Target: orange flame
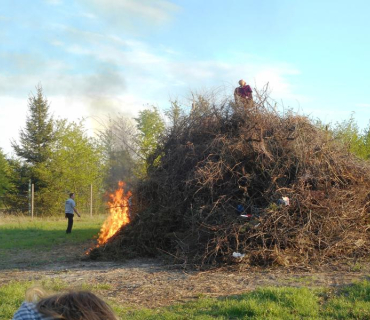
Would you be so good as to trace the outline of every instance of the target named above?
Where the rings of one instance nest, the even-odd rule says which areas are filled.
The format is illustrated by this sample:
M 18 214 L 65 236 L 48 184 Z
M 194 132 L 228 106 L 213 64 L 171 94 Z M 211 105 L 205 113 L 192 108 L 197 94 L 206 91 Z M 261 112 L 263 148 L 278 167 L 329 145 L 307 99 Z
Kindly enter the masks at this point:
M 111 201 L 108 201 L 108 205 L 110 209 L 110 215 L 104 223 L 100 231 L 98 240 L 98 246 L 104 244 L 123 226 L 130 222 L 129 211 L 129 199 L 132 194 L 129 190 L 125 196 L 124 189 L 125 183 L 121 181 L 118 182 L 119 187 L 114 194 L 110 194 Z
M 104 244 L 124 226 L 130 222 L 129 209 L 129 199 L 132 195 L 131 191 L 128 191 L 125 195 L 124 187 L 125 183 L 120 180 L 118 184 L 119 188 L 114 193 L 109 195 L 110 199 L 108 203 L 110 214 L 103 224 L 99 233 L 99 236 L 97 240 L 97 244 L 95 248 L 97 248 Z M 91 249 L 86 252 L 87 256 L 92 249 Z

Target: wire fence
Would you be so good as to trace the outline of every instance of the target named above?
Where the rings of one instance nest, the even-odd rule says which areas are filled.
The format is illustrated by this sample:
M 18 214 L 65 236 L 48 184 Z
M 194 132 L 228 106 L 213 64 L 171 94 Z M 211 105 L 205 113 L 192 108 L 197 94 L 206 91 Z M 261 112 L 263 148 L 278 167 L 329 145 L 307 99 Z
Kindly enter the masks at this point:
M 107 213 L 107 195 L 104 190 L 100 190 L 92 185 L 83 186 L 73 191 L 65 190 L 63 192 L 49 193 L 34 191 L 33 185 L 31 185 L 28 191 L 16 194 L 6 194 L 0 197 L 0 213 L 12 215 L 28 215 L 34 217 L 49 215 L 63 215 L 65 208 L 65 202 L 69 197 L 69 195 L 72 191 L 75 195 L 76 208 L 80 214 L 93 216 L 94 215 L 103 214 Z

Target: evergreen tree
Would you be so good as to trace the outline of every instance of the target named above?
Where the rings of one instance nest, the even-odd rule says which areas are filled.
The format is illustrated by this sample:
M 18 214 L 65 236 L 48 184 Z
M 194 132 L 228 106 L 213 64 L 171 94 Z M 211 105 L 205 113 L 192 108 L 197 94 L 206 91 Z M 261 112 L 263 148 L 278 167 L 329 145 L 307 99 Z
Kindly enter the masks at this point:
M 53 120 L 49 115 L 49 104 L 47 100 L 43 95 L 42 87 L 40 85 L 36 87 L 37 91 L 36 96 L 32 95 L 30 96 L 28 101 L 29 113 L 26 122 L 26 128 L 20 131 L 20 144 L 18 144 L 14 141 L 12 141 L 12 147 L 14 148 L 16 155 L 24 159 L 24 160 L 32 165 L 36 165 L 44 162 L 48 159 L 50 152 L 50 146 L 53 141 Z
M 11 181 L 12 171 L 11 173 L 11 168 L 8 161 L 5 156 L 5 155 L 0 147 L 0 197 L 1 197 L 8 192 L 13 188 L 13 185 Z
M 21 212 L 25 213 L 28 209 L 28 191 L 29 181 L 31 174 L 31 168 L 29 164 L 21 161 L 18 159 L 11 158 L 8 161 L 11 172 L 10 180 L 11 188 L 7 190 L 6 196 L 3 202 L 15 212 Z
M 177 130 L 178 127 L 180 123 L 184 118 L 185 116 L 183 111 L 178 101 L 171 101 L 171 106 L 169 110 L 165 111 L 165 115 L 169 118 L 170 122 L 170 126 L 171 130 Z
M 63 204 L 69 192 L 76 192 L 80 208 L 87 207 L 90 197 L 90 185 L 93 185 L 93 199 L 97 199 L 93 205 L 99 206 L 99 200 L 102 189 L 102 181 L 105 175 L 106 169 L 101 145 L 86 135 L 84 126 L 82 122 L 74 123 L 68 123 L 66 119 L 54 121 L 49 115 L 49 103 L 43 95 L 42 88 L 38 86 L 36 95 L 29 98 L 29 113 L 27 117 L 25 129 L 20 131 L 20 143 L 12 142 L 16 155 L 20 158 L 10 162 L 14 175 L 15 189 L 10 201 L 13 208 L 24 208 L 24 194 L 27 190 L 29 179 L 35 186 L 35 196 L 34 201 L 37 215 L 50 215 L 63 212 Z

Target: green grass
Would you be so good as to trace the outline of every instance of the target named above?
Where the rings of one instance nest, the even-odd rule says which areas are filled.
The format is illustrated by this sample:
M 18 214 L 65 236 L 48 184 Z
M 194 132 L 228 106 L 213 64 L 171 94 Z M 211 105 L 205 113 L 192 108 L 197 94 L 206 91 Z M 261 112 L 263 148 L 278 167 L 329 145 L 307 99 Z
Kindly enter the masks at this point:
M 65 231 L 67 226 L 67 220 L 61 217 L 57 219 L 49 218 L 35 218 L 32 220 L 27 217 L 2 217 L 0 227 L 0 256 L 9 250 L 19 250 L 28 249 L 37 250 L 41 248 L 44 250 L 50 250 L 55 246 L 67 243 L 78 243 L 92 238 L 97 235 L 106 216 L 96 216 L 92 218 L 85 216 L 81 218 L 75 217 L 72 234 L 66 235 Z
M 263 288 L 240 295 L 223 298 L 200 298 L 195 301 L 152 310 L 139 307 L 135 309 L 125 306 L 119 305 L 113 301 L 106 300 L 110 303 L 120 319 L 198 319 L 303 319 L 370 319 L 370 281 L 363 281 L 343 288 L 337 291 L 326 289 L 288 288 L 290 287 L 270 288 Z M 19 282 L 15 281 L 0 287 L 0 319 L 10 319 L 22 302 L 26 289 L 36 285 L 32 282 Z M 67 289 L 67 285 L 57 280 L 50 280 L 39 283 L 44 289 L 55 292 L 60 292 Z M 104 298 L 104 294 L 109 290 L 109 285 L 90 286 L 84 283 L 80 289 L 91 290 Z
M 38 287 L 42 288 L 47 292 L 51 294 L 54 293 L 63 292 L 72 288 L 66 283 L 58 279 L 52 279 L 50 280 L 43 280 L 39 282 L 29 281 L 12 281 L 6 285 L 0 286 L 0 319 L 3 320 L 7 319 L 11 319 L 15 312 L 19 307 L 24 300 L 26 290 L 33 287 Z M 75 289 L 92 291 L 101 290 L 107 290 L 111 289 L 111 286 L 107 284 L 92 284 L 84 283 Z
M 106 299 L 113 307 L 120 319 L 248 319 L 370 319 L 370 281 L 362 281 L 335 291 L 331 289 L 315 289 L 286 287 L 262 288 L 240 295 L 221 298 L 213 298 L 201 297 L 195 301 L 170 306 L 165 308 L 147 309 L 139 306 L 135 308 L 120 304 L 112 298 Z M 76 218 L 72 234 L 67 236 L 65 232 L 67 221 L 62 218 L 54 219 L 50 218 L 46 219 L 36 218 L 32 220 L 26 217 L 21 218 L 1 217 L 0 222 L 0 263 L 7 254 L 35 251 L 36 256 L 38 250 L 52 250 L 53 247 L 67 243 L 71 244 L 84 242 L 97 235 L 106 216 L 93 217 L 85 216 L 81 219 Z M 36 285 L 42 287 L 51 292 L 61 292 L 72 288 L 60 280 L 42 280 L 38 283 L 26 281 L 15 281 L 0 286 L 0 320 L 11 319 L 14 313 L 22 303 L 27 289 Z M 102 297 L 107 297 L 111 289 L 110 284 L 100 283 L 96 284 L 82 283 L 75 289 L 90 290 L 98 294 Z M 301 278 L 303 287 L 310 278 Z

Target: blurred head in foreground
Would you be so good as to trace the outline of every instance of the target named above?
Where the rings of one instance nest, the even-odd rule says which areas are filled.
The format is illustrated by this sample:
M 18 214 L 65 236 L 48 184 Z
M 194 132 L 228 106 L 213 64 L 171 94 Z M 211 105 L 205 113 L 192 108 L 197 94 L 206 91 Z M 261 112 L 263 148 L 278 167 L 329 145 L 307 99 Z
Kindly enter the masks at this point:
M 66 293 L 53 295 L 46 298 L 43 290 L 38 288 L 34 288 L 27 291 L 26 296 L 26 300 L 14 315 L 13 320 L 35 320 L 52 319 L 75 320 L 118 320 L 111 307 L 93 293 L 86 291 L 73 291 Z

